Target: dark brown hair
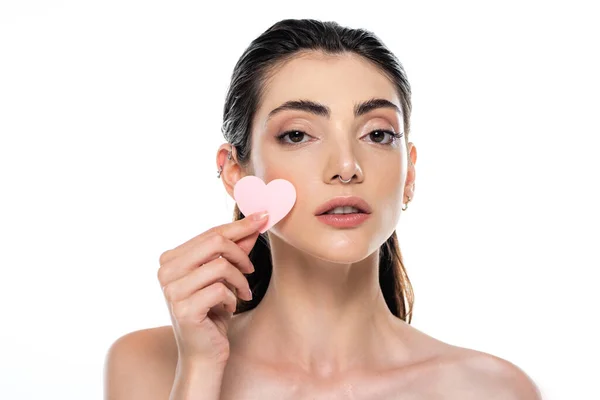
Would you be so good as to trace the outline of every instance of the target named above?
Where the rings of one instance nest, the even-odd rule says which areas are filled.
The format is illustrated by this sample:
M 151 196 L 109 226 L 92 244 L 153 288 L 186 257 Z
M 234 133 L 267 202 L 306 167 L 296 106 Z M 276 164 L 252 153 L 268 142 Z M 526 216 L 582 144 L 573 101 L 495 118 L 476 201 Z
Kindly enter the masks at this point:
M 302 52 L 317 51 L 332 55 L 353 52 L 369 60 L 385 74 L 395 86 L 401 102 L 405 129 L 404 137 L 407 142 L 410 129 L 411 101 L 411 89 L 402 65 L 392 52 L 388 50 L 379 38 L 368 30 L 347 28 L 331 21 L 324 22 L 312 19 L 285 19 L 274 24 L 251 43 L 236 63 L 227 93 L 224 107 L 222 131 L 224 138 L 234 147 L 238 162 L 242 167 L 247 166 L 250 159 L 251 127 L 254 115 L 259 106 L 266 82 L 276 72 L 276 68 Z M 411 283 L 406 273 L 395 230 L 379 250 L 379 281 L 384 298 L 391 312 L 408 323 L 411 323 L 414 298 Z M 272 261 L 268 236 L 266 232 L 259 236 L 249 256 L 255 267 L 255 272 L 247 276 L 254 298 L 250 301 L 238 300 L 236 314 L 254 308 L 261 300 L 266 292 L 271 277 Z M 240 211 L 236 203 L 233 217 L 235 221 L 245 217 Z

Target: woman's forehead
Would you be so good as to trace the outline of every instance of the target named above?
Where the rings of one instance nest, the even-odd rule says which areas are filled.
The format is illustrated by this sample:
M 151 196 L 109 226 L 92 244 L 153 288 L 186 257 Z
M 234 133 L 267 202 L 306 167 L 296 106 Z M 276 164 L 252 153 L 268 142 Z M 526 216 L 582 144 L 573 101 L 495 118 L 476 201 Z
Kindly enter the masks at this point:
M 265 84 L 264 93 L 265 101 L 282 102 L 289 100 L 289 97 L 300 98 L 310 98 L 310 96 L 340 95 L 356 93 L 362 97 L 375 95 L 379 97 L 395 93 L 394 85 L 382 71 L 372 63 L 357 55 L 326 56 L 304 56 L 293 59 L 276 69 Z

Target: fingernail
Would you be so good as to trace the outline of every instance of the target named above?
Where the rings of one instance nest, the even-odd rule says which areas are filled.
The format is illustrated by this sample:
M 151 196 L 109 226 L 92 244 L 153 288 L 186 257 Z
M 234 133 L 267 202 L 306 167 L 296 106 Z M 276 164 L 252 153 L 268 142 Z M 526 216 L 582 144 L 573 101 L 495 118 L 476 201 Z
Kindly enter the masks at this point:
M 258 221 L 263 219 L 268 216 L 268 211 L 263 211 L 265 212 L 255 214 L 252 216 L 253 220 Z
M 249 300 L 252 300 L 252 292 L 249 288 L 248 290 Z

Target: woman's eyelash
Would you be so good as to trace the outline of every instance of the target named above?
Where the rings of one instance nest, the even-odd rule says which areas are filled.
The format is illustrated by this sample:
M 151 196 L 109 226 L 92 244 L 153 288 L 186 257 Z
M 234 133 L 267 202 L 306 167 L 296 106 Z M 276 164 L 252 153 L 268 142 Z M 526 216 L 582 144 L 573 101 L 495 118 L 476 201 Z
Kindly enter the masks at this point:
M 292 133 L 300 133 L 304 135 L 309 135 L 301 130 L 290 130 L 285 132 L 284 132 L 276 137 L 279 142 L 288 145 L 296 145 L 302 143 L 286 142 L 284 139 L 284 137 Z M 396 133 L 393 131 L 382 129 L 377 129 L 370 132 L 364 136 L 368 136 L 375 132 L 383 132 L 389 134 L 393 138 L 392 142 L 386 145 L 392 145 L 395 141 L 403 136 L 403 133 Z

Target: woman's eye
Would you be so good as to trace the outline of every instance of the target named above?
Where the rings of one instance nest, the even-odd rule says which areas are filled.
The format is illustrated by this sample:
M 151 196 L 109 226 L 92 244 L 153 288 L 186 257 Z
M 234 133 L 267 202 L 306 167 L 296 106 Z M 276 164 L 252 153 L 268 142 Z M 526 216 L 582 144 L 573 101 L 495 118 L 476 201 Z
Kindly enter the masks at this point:
M 395 132 L 387 130 L 379 129 L 380 130 L 375 130 L 369 133 L 367 136 L 369 136 L 373 142 L 381 144 L 391 144 L 398 138 L 403 136 L 399 134 L 395 134 Z M 390 140 L 386 142 L 385 141 L 386 133 L 390 138 Z
M 294 144 L 301 143 L 304 136 L 307 136 L 307 134 L 301 131 L 295 130 L 291 130 L 293 131 L 288 131 L 278 136 L 277 137 L 278 140 L 286 144 Z M 284 140 L 284 139 L 287 135 L 289 137 L 289 141 Z

